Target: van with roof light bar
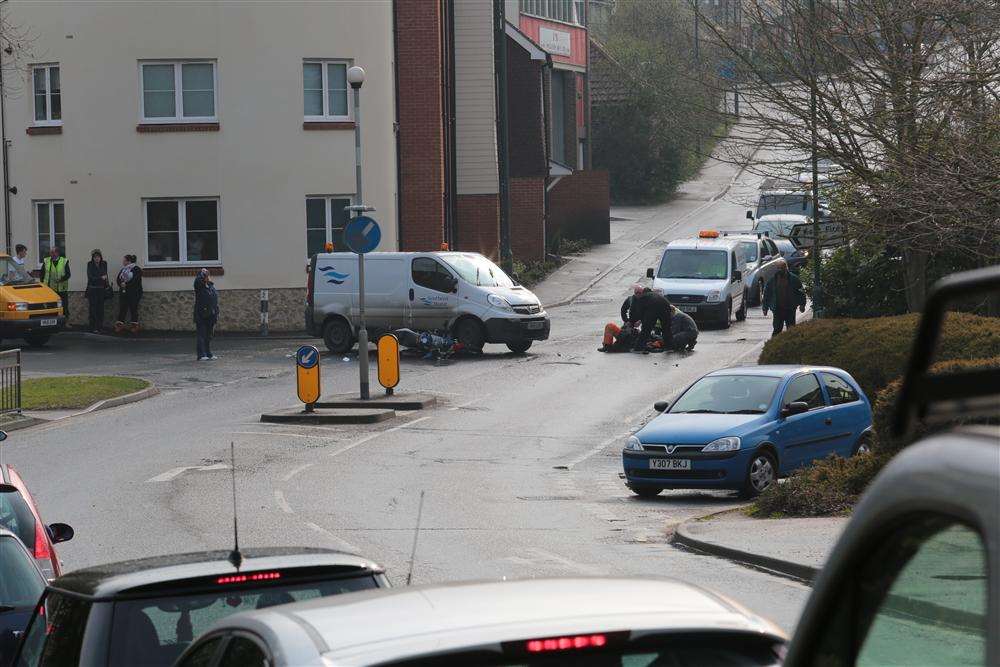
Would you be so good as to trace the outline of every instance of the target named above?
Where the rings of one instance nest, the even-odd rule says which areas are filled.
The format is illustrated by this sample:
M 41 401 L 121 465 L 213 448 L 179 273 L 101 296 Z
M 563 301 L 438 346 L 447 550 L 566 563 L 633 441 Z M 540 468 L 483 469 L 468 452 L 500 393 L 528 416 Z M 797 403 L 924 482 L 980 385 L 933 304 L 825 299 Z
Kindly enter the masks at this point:
M 745 277 L 747 261 L 744 246 L 740 240 L 720 236 L 717 230 L 702 230 L 696 238 L 671 241 L 664 250 L 658 268 L 647 268 L 647 277 L 653 279 L 652 288 L 665 294 L 672 304 L 680 310 L 698 318 L 719 324 L 729 329 L 734 316 L 738 322 L 747 319 L 748 293 Z

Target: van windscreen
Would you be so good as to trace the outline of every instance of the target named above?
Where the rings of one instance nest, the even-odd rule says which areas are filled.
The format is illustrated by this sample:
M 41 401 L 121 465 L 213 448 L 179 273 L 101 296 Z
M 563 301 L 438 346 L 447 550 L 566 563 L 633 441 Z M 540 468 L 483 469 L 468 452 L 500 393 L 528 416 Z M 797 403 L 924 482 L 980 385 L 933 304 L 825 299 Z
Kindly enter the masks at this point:
M 0 275 L 0 285 L 25 284 L 31 284 L 37 282 L 31 275 L 27 264 L 19 264 L 9 257 L 2 260 L 3 271 Z
M 720 250 L 668 249 L 664 254 L 656 277 L 667 279 L 687 279 L 722 280 L 727 277 L 728 269 L 727 252 Z
M 441 257 L 463 280 L 471 285 L 493 287 L 511 287 L 515 284 L 504 272 L 501 268 L 485 257 L 481 255 L 469 253 L 470 254 L 448 254 Z

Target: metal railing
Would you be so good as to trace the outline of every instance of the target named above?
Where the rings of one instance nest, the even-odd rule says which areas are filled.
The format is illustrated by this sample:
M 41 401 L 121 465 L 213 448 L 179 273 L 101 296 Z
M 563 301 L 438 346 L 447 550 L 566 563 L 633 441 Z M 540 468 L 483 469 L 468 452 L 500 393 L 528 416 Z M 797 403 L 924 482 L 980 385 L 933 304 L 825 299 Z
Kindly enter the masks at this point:
M 7 419 L 13 416 L 20 416 L 22 411 L 21 394 L 21 349 L 0 352 L 0 419 Z

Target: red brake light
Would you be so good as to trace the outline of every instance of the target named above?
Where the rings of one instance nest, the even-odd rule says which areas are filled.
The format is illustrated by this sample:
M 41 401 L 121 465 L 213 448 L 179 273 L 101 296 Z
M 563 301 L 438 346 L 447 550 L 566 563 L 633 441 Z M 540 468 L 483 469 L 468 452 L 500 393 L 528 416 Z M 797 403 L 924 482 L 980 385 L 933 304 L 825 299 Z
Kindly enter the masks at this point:
M 281 578 L 281 573 L 277 571 L 272 572 L 261 572 L 249 574 L 240 574 L 223 576 L 216 579 L 216 584 L 221 585 L 276 580 Z
M 35 531 L 34 550 L 34 557 L 37 559 L 51 559 L 52 555 L 46 531 L 46 527 L 36 521 Z
M 607 645 L 607 637 L 603 634 L 594 634 L 592 635 L 584 635 L 552 638 L 531 640 L 527 641 L 526 648 L 529 653 L 537 653 L 575 649 L 598 648 Z

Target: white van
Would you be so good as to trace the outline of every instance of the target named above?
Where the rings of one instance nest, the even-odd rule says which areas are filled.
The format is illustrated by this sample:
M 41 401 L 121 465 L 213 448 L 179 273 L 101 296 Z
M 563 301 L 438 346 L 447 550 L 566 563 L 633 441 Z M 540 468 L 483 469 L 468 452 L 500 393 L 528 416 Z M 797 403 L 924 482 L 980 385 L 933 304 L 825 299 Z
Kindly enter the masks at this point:
M 653 278 L 653 289 L 663 292 L 674 306 L 682 311 L 729 327 L 734 314 L 738 321 L 745 320 L 748 306 L 747 289 L 744 280 L 746 263 L 742 241 L 734 238 L 720 238 L 717 231 L 707 230 L 699 233 L 699 238 L 678 240 L 669 243 L 663 253 L 658 269 L 647 268 L 647 277 Z
M 486 343 L 502 343 L 518 354 L 528 349 L 534 340 L 545 340 L 549 336 L 550 322 L 538 299 L 532 292 L 517 284 L 489 259 L 477 253 L 458 252 L 375 252 L 365 255 L 365 299 L 366 325 L 373 341 L 378 334 L 401 328 L 450 331 L 467 348 L 480 351 Z M 358 327 L 358 257 L 353 252 L 316 254 L 310 261 L 305 325 L 312 335 L 322 336 L 328 349 L 337 353 L 347 352 L 356 344 Z

